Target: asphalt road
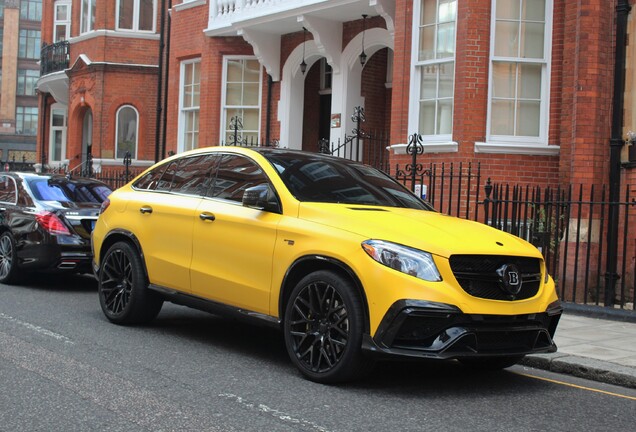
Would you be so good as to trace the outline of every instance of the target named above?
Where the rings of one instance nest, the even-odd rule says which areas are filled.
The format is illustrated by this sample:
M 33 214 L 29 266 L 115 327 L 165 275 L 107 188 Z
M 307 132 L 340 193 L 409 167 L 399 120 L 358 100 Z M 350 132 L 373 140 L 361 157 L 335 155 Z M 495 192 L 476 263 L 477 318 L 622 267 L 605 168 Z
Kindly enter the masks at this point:
M 145 327 L 120 327 L 107 322 L 99 309 L 95 282 L 89 277 L 39 277 L 22 286 L 0 285 L 0 431 L 352 431 L 632 431 L 636 414 L 636 391 L 517 366 L 498 373 L 475 374 L 454 363 L 381 363 L 366 380 L 344 386 L 328 386 L 311 383 L 301 378 L 287 358 L 281 334 L 272 328 L 253 326 L 166 303 L 155 323 Z

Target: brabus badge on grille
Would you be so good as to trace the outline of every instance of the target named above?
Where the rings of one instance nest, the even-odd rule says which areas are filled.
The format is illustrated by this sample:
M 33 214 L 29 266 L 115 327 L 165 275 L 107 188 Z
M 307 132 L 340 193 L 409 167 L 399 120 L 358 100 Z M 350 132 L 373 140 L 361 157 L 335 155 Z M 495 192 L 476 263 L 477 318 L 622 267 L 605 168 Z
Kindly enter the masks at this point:
M 519 295 L 522 285 L 521 275 L 517 267 L 513 264 L 505 264 L 496 271 L 500 278 L 501 282 L 502 289 L 513 296 Z

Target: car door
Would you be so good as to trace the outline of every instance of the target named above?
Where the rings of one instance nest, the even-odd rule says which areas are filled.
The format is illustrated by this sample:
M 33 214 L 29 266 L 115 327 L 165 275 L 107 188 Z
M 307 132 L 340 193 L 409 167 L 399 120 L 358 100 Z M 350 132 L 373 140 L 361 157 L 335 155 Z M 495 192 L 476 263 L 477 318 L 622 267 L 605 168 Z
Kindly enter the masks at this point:
M 214 181 L 206 196 L 200 203 L 196 211 L 193 234 L 193 251 L 191 272 L 192 294 L 222 303 L 269 315 L 269 299 L 271 287 L 273 252 L 277 234 L 277 227 L 282 215 L 276 213 L 242 206 L 243 191 L 250 187 L 269 182 L 268 178 L 254 161 L 242 155 L 226 154 L 222 158 Z
M 140 188 L 147 186 L 148 190 L 134 193 L 135 199 L 128 204 L 128 212 L 132 217 L 133 232 L 141 243 L 150 283 L 184 292 L 190 292 L 190 267 L 192 256 L 192 239 L 195 214 L 200 204 L 202 191 L 208 188 L 209 174 L 214 163 L 213 158 L 209 155 L 197 155 L 176 160 L 169 163 L 160 176 L 141 178 L 139 184 Z

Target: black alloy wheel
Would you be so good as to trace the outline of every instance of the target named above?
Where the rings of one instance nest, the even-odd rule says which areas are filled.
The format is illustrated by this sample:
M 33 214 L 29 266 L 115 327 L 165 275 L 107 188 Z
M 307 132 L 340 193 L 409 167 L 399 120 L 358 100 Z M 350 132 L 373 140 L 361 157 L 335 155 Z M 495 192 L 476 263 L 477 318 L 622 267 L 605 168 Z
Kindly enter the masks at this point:
M 163 304 L 163 299 L 157 294 L 148 289 L 148 284 L 141 259 L 136 249 L 127 242 L 119 242 L 112 245 L 104 255 L 99 273 L 98 288 L 100 304 L 104 313 L 109 320 L 118 324 L 135 324 L 149 322 L 157 316 Z
M 17 264 L 17 257 L 15 241 L 10 232 L 6 231 L 0 235 L 0 283 L 11 284 L 17 282 L 18 278 L 19 278 Z
M 284 320 L 284 334 L 288 354 L 301 373 L 311 380 L 323 383 L 330 383 L 346 381 L 355 378 L 362 372 L 366 370 L 361 350 L 362 334 L 364 322 L 361 302 L 351 282 L 337 274 L 329 271 L 318 271 L 303 278 L 294 289 L 287 304 Z

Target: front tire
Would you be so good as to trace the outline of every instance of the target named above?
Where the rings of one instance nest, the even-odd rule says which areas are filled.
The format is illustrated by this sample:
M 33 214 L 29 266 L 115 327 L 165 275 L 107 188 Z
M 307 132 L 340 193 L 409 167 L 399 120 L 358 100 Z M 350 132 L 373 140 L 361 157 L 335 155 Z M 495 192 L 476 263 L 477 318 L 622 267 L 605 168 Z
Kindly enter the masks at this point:
M 13 284 L 17 282 L 20 276 L 19 274 L 17 254 L 15 241 L 10 232 L 6 231 L 0 235 L 0 283 L 9 284 Z
M 331 271 L 318 271 L 305 276 L 293 289 L 286 307 L 284 319 L 284 334 L 287 351 L 292 361 L 304 376 L 313 381 L 323 383 L 331 383 L 347 381 L 355 378 L 367 368 L 361 351 L 362 335 L 364 327 L 364 317 L 362 303 L 353 285 L 350 281 Z
M 112 322 L 118 324 L 136 324 L 147 323 L 156 317 L 162 307 L 163 301 L 159 294 L 153 292 L 148 289 L 148 283 L 141 258 L 137 250 L 130 244 L 126 242 L 117 242 L 111 246 L 105 254 L 100 268 L 98 282 L 98 290 L 101 308 L 106 317 Z

